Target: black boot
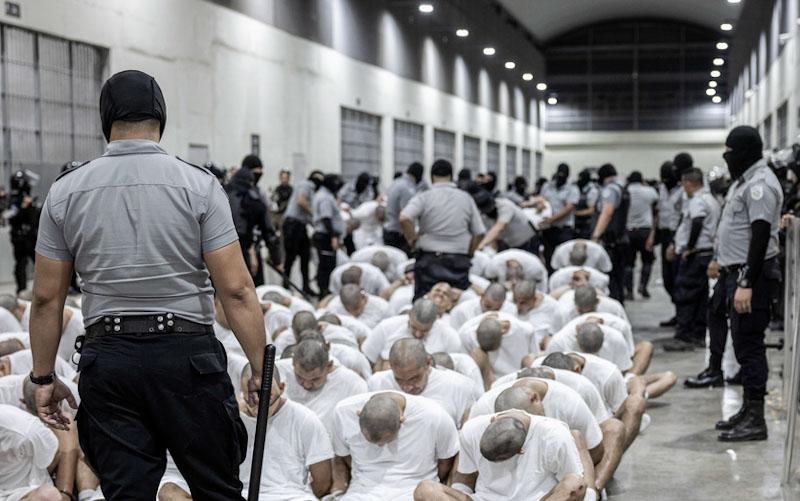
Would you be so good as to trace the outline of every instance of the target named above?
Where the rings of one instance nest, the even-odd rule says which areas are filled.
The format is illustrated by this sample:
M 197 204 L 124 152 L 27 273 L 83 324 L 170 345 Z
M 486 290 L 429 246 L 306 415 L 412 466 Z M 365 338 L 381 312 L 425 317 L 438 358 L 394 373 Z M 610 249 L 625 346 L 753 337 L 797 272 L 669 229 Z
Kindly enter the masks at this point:
M 718 437 L 718 441 L 729 442 L 756 441 L 768 440 L 768 432 L 764 417 L 764 400 L 748 401 L 748 408 L 745 418 L 731 430 L 722 432 Z
M 731 385 L 742 385 L 742 378 L 741 369 L 732 377 L 730 377 L 725 379 L 726 383 L 730 384 Z
M 732 430 L 736 426 L 744 420 L 747 414 L 748 403 L 746 399 L 743 403 L 741 408 L 736 413 L 726 420 L 721 420 L 716 423 L 715 428 L 722 431 Z
M 659 325 L 661 327 L 673 327 L 677 325 L 677 319 L 674 315 L 671 319 L 664 321 L 660 322 Z
M 721 370 L 715 370 L 709 367 L 695 377 L 689 378 L 684 382 L 684 386 L 688 388 L 722 387 L 724 384 L 723 376 Z

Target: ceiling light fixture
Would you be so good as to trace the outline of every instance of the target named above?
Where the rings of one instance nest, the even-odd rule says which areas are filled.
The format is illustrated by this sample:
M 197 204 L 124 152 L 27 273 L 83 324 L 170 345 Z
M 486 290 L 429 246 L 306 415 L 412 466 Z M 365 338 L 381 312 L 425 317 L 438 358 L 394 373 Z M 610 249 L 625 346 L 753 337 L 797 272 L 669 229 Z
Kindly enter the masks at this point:
M 516 64 L 512 61 L 506 61 L 504 67 L 505 65 L 505 68 L 510 70 L 515 68 L 516 66 Z
M 522 76 L 523 80 L 526 81 L 531 81 L 533 78 L 533 74 L 531 73 L 524 73 Z
M 730 23 L 724 23 L 720 25 L 720 29 L 723 31 L 730 31 L 733 29 L 733 25 Z
M 547 90 L 548 87 L 546 83 L 538 83 L 536 87 L 538 89 L 536 90 L 542 91 Z
M 483 54 L 487 56 L 493 56 L 496 52 L 496 50 L 492 47 L 487 47 L 483 49 Z
M 712 97 L 712 101 L 713 103 L 718 104 L 722 102 L 722 98 L 720 96 L 716 95 Z
M 719 42 L 716 44 L 716 48 L 719 50 L 727 50 L 729 47 L 728 43 L 724 42 Z
M 726 0 L 729 2 L 727 3 L 733 4 L 737 4 L 741 2 L 741 0 Z
M 718 84 L 716 81 L 711 81 L 708 83 L 708 87 L 711 88 L 716 88 Z
M 717 70 L 714 70 L 710 72 L 710 76 L 713 78 L 718 78 L 721 76 L 721 72 Z
M 461 37 L 459 38 L 464 38 L 469 36 L 469 30 L 464 28 L 461 28 L 456 30 L 456 36 Z
M 710 88 L 706 90 L 706 94 L 709 96 L 713 96 L 716 95 L 716 90 L 712 88 Z
M 419 5 L 418 10 L 422 13 L 429 14 L 427 13 L 431 13 L 435 10 L 432 4 L 424 3 Z
M 558 101 L 556 97 L 549 97 L 547 101 L 548 104 L 551 105 L 555 105 L 559 102 Z
M 713 60 L 713 64 L 716 66 L 720 66 L 724 65 L 725 62 L 723 58 L 716 58 Z

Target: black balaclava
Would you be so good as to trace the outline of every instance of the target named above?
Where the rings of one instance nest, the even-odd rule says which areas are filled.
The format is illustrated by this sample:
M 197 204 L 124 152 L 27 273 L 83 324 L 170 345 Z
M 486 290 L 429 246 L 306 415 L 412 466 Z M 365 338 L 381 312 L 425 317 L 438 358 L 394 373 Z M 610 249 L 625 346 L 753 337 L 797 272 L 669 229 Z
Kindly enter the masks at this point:
M 365 172 L 361 172 L 358 176 L 355 183 L 355 187 L 356 193 L 360 194 L 364 192 L 370 184 L 371 178 L 370 174 Z
M 342 185 L 341 179 L 339 175 L 335 174 L 326 174 L 321 184 L 329 190 L 335 195 L 341 187 Z
M 525 196 L 527 192 L 528 184 L 526 179 L 521 176 L 517 176 L 514 181 L 514 191 L 521 196 Z
M 660 171 L 660 178 L 663 184 L 670 190 L 677 186 L 679 179 L 678 180 L 676 169 L 672 161 L 667 161 L 662 164 Z
M 722 155 L 728 166 L 731 176 L 734 180 L 740 178 L 746 170 L 763 157 L 763 143 L 759 133 L 755 128 L 748 126 L 740 126 L 733 129 L 729 134 L 724 145 L 731 150 L 726 152 Z
M 640 171 L 633 171 L 628 177 L 627 181 L 629 182 L 627 183 L 643 183 L 643 177 Z
M 617 176 L 617 172 L 615 168 L 612 164 L 608 163 L 603 165 L 599 168 L 597 173 L 598 175 L 598 180 L 601 185 L 604 185 L 606 178 L 613 177 Z
M 553 177 L 557 187 L 560 188 L 565 185 L 569 177 L 570 170 L 568 165 L 564 163 L 558 164 L 557 170 Z
M 308 179 L 315 185 L 315 191 L 319 189 L 323 182 L 324 178 L 324 174 L 318 170 L 313 170 L 310 175 Z
M 497 177 L 494 172 L 490 172 L 486 174 L 487 181 L 483 185 L 484 189 L 492 193 L 496 190 Z
M 252 154 L 247 156 L 242 160 L 241 165 L 242 169 L 246 169 L 252 172 L 254 177 L 254 183 L 257 184 L 262 176 L 264 172 L 253 172 L 253 169 L 262 168 L 263 171 L 263 165 L 261 159 L 257 156 Z
M 413 177 L 416 183 L 418 183 L 422 180 L 424 173 L 424 167 L 420 162 L 415 162 L 410 164 L 406 172 L 412 177 Z
M 477 207 L 481 213 L 492 219 L 497 219 L 497 210 L 494 198 L 491 194 L 485 190 L 478 190 L 473 194 L 473 198 Z
M 681 152 L 676 155 L 673 160 L 673 164 L 678 178 L 687 170 L 693 167 L 693 157 L 689 153 L 685 152 Z
M 248 168 L 240 168 L 230 180 L 230 185 L 236 193 L 244 193 L 250 190 L 255 184 L 254 175 Z
M 581 190 L 591 182 L 591 171 L 588 169 L 583 169 L 578 175 L 577 185 Z
M 154 118 L 160 122 L 160 133 L 163 137 L 166 121 L 166 107 L 163 95 L 159 86 L 152 76 L 137 70 L 127 70 L 115 74 L 106 81 L 101 90 L 99 106 L 103 133 L 107 142 L 110 141 L 111 128 L 114 121 L 136 122 Z

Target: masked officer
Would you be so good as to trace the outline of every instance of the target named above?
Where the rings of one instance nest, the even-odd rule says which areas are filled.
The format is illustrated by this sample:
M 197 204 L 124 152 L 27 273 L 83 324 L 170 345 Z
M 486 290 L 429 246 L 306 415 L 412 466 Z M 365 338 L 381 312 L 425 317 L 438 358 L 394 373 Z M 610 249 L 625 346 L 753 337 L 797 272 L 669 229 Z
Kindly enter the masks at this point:
M 625 274 L 625 281 L 626 299 L 633 299 L 634 268 L 637 254 L 641 256 L 642 263 L 638 291 L 643 298 L 649 298 L 648 285 L 653 263 L 655 258 L 652 248 L 655 240 L 654 212 L 658 201 L 658 193 L 654 188 L 644 183 L 642 174 L 638 171 L 634 171 L 629 175 L 626 189 L 631 199 L 626 222 L 626 230 L 629 244 Z
M 104 156 L 62 174 L 53 184 L 43 207 L 39 229 L 30 326 L 33 368 L 29 378 L 36 386 L 36 406 L 39 417 L 54 428 L 67 429 L 71 422 L 59 405 L 65 398 L 74 408 L 75 398 L 53 372 L 61 330 L 62 311 L 73 265 L 83 280 L 83 313 L 87 332 L 79 364 L 81 406 L 76 417 L 82 449 L 90 466 L 98 475 L 106 499 L 155 499 L 169 451 L 197 499 L 242 499 L 238 467 L 245 457 L 247 437 L 226 365 L 226 354 L 213 332 L 215 291 L 256 376 L 261 373 L 266 336 L 262 314 L 251 278 L 245 266 L 225 193 L 211 172 L 167 155 L 158 144 L 166 123 L 166 106 L 160 89 L 153 77 L 137 71 L 124 71 L 111 77 L 102 88 L 100 102 L 102 129 L 109 144 Z M 249 380 L 247 394 L 252 404 L 260 384 L 258 375 Z
M 472 254 L 486 231 L 477 207 L 471 196 L 453 183 L 453 171 L 450 162 L 440 159 L 433 163 L 431 170 L 432 188 L 414 196 L 401 212 L 399 221 L 405 237 L 409 244 L 417 250 L 414 271 L 415 286 L 414 300 L 429 292 L 437 282 L 446 282 L 459 289 L 465 290 L 470 286 L 469 274 Z M 415 223 L 419 226 L 418 232 Z
M 609 277 L 609 296 L 623 303 L 624 299 L 623 286 L 624 281 L 628 241 L 625 229 L 630 199 L 627 191 L 616 179 L 617 173 L 615 167 L 610 164 L 605 164 L 598 169 L 598 180 L 602 190 L 597 206 L 598 219 L 592 234 L 592 241 L 601 242 L 612 260 L 612 270 Z
M 752 127 L 741 126 L 733 129 L 726 140 L 724 157 L 734 182 L 729 191 L 718 230 L 718 249 L 717 260 L 720 266 L 720 281 L 724 283 L 732 339 L 737 360 L 740 364 L 744 396 L 742 408 L 728 420 L 717 422 L 717 429 L 723 430 L 718 440 L 728 441 L 767 440 L 767 429 L 764 417 L 764 402 L 768 372 L 764 341 L 765 332 L 770 318 L 770 300 L 780 279 L 778 235 L 783 194 L 780 183 L 762 156 L 763 144 L 758 131 Z
M 410 164 L 405 174 L 393 181 L 387 192 L 387 200 L 385 222 L 383 230 L 383 240 L 385 245 L 392 246 L 410 254 L 410 248 L 402 233 L 399 221 L 400 212 L 417 192 L 420 181 L 422 180 L 424 168 L 422 164 L 415 162 Z
M 27 269 L 29 262 L 35 262 L 35 256 L 36 238 L 40 209 L 31 193 L 32 187 L 27 172 L 19 171 L 12 176 L 10 184 L 10 205 L 8 218 L 10 229 L 10 234 L 15 263 L 15 276 L 17 287 L 17 294 L 27 288 Z
M 312 204 L 314 233 L 312 239 L 318 254 L 319 264 L 317 272 L 317 281 L 319 289 L 319 297 L 322 298 L 330 294 L 329 285 L 330 276 L 336 265 L 336 254 L 346 230 L 345 224 L 341 215 L 335 195 L 342 186 L 341 177 L 336 174 L 325 174 L 320 189 L 315 193 Z
M 540 223 L 544 229 L 542 236 L 545 249 L 544 253 L 546 265 L 551 273 L 550 262 L 554 250 L 559 245 L 574 238 L 574 213 L 580 198 L 580 193 L 576 185 L 568 183 L 570 171 L 567 164 L 562 163 L 557 168 L 552 180 L 545 183 L 542 188 L 541 194 L 551 205 L 554 214 Z
M 578 179 L 575 183 L 579 190 L 580 196 L 575 213 L 575 234 L 576 238 L 585 239 L 590 239 L 594 220 L 596 204 L 599 196 L 599 191 L 595 183 L 592 181 L 590 169 L 586 168 L 579 173 Z
M 259 286 L 265 283 L 264 278 L 263 261 L 260 255 L 260 245 L 263 240 L 269 252 L 269 259 L 271 264 L 278 272 L 282 272 L 280 239 L 273 225 L 273 220 L 267 195 L 258 185 L 259 181 L 263 175 L 264 168 L 261 160 L 258 156 L 250 154 L 244 157 L 241 163 L 241 170 L 246 170 L 253 174 L 253 187 L 252 192 L 258 196 L 259 201 L 258 206 L 246 217 L 255 221 L 252 230 L 253 255 L 251 255 L 251 260 L 245 259 L 246 263 L 252 264 L 255 268 L 253 275 L 255 285 Z M 233 219 L 236 223 L 236 213 Z
M 660 247 L 662 281 L 665 289 L 672 301 L 677 263 L 667 259 L 667 249 L 673 241 L 674 235 L 680 221 L 682 196 L 684 192 L 680 184 L 680 179 L 672 161 L 665 161 L 660 168 L 659 200 L 657 214 L 657 225 L 656 242 Z M 660 323 L 660 327 L 672 327 L 676 325 L 678 319 L 674 316 Z
M 311 171 L 309 178 L 299 183 L 295 188 L 289 200 L 285 214 L 282 229 L 284 245 L 284 288 L 289 288 L 289 279 L 295 259 L 299 256 L 303 292 L 308 295 L 317 295 L 310 287 L 309 274 L 310 251 L 311 245 L 306 228 L 312 221 L 313 210 L 312 205 L 314 195 L 322 184 L 324 176 L 320 170 Z

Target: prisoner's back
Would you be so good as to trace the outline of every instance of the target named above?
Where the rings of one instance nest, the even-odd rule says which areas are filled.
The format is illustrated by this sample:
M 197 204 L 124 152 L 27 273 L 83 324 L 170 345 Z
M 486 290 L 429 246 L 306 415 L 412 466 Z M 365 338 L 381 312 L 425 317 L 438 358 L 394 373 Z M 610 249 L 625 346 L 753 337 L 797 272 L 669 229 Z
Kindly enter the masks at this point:
M 52 186 L 43 208 L 37 252 L 52 259 L 72 260 L 83 281 L 83 313 L 87 327 L 104 315 L 170 312 L 197 323 L 212 324 L 214 318 L 213 291 L 202 256 L 237 240 L 226 194 L 210 172 L 170 156 L 154 142 L 143 140 L 125 140 L 111 142 L 105 155 L 65 175 Z

